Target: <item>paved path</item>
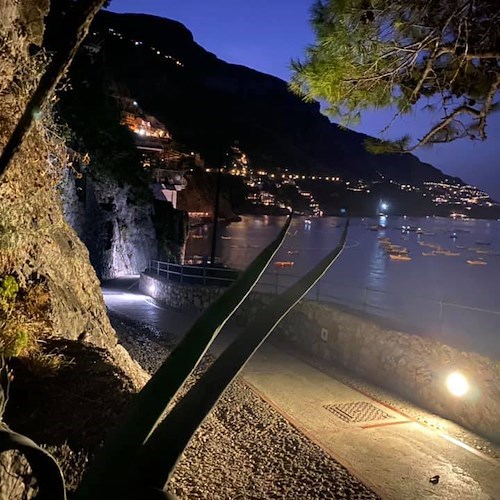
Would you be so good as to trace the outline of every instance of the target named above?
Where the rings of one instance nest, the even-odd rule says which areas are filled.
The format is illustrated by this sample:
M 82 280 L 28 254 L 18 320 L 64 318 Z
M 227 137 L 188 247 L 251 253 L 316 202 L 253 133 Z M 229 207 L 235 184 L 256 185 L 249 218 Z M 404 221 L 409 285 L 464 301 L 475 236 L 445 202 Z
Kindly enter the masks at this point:
M 500 499 L 500 462 L 451 437 L 436 431 L 411 419 L 394 407 L 390 407 L 344 384 L 294 356 L 285 347 L 266 342 L 244 369 L 243 378 L 253 389 L 312 440 L 318 444 L 385 499 L 403 500 L 410 499 L 460 499 L 465 500 Z M 160 329 L 182 336 L 196 319 L 194 314 L 185 314 L 171 308 L 159 306 L 148 297 L 134 293 L 133 281 L 121 281 L 103 289 L 108 307 L 135 320 L 146 322 Z M 233 331 L 227 333 L 215 343 L 212 350 L 216 356 L 237 332 Z M 440 475 L 438 484 L 429 483 L 429 478 Z M 360 416 L 358 422 L 348 419 L 352 414 Z

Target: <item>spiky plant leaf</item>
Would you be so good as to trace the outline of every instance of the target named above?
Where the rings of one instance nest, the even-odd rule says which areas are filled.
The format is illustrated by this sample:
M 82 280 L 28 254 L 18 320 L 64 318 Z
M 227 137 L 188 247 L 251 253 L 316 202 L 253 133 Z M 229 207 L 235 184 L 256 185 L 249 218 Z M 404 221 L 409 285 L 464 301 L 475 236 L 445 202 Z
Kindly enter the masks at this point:
M 170 478 L 181 455 L 198 428 L 227 388 L 259 347 L 267 338 L 285 316 L 309 291 L 328 270 L 344 248 L 348 230 L 348 221 L 347 221 L 338 246 L 318 263 L 314 268 L 287 290 L 273 300 L 250 320 L 244 332 L 236 338 L 214 362 L 198 381 L 175 406 L 158 426 L 141 450 L 139 469 L 141 482 L 159 488 L 164 487 Z
M 11 431 L 6 428 L 0 428 L 0 452 L 11 451 L 15 450 L 21 452 L 26 458 L 29 463 L 38 484 L 39 491 L 36 498 L 42 500 L 66 500 L 66 496 L 64 480 L 62 472 L 54 458 L 50 454 L 28 438 L 24 436 Z
M 130 462 L 151 434 L 168 405 L 196 366 L 224 325 L 250 292 L 282 244 L 289 228 L 291 221 L 291 214 L 276 239 L 262 251 L 232 286 L 227 289 L 216 301 L 209 306 L 142 390 L 135 396 L 127 413 L 107 442 L 85 476 L 77 492 L 77 499 L 90 499 L 109 498 L 124 483 L 123 476 L 130 473 Z

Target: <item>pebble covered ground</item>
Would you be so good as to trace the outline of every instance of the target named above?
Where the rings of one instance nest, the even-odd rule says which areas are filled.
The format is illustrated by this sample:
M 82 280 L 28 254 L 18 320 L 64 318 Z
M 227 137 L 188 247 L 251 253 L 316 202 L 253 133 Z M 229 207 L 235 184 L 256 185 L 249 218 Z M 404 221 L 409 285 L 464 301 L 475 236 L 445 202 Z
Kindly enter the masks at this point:
M 311 442 L 241 381 L 237 380 L 231 386 L 194 436 L 178 465 L 170 484 L 170 490 L 182 499 L 204 499 L 208 500 L 267 499 L 307 500 L 322 499 L 373 499 L 380 498 L 320 448 Z M 154 372 L 172 348 L 172 343 L 158 332 L 120 317 L 112 315 L 113 324 L 123 345 L 146 371 Z M 211 362 L 207 357 L 195 377 Z

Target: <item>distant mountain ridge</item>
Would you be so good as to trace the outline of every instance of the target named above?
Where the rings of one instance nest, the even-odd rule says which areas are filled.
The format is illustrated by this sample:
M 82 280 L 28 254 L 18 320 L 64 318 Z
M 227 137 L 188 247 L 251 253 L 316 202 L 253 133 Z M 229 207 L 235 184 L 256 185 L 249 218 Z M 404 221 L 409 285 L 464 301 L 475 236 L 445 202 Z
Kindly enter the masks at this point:
M 179 22 L 144 14 L 119 14 L 103 11 L 98 15 L 91 30 L 101 45 L 101 62 L 113 80 L 140 103 L 141 108 L 156 116 L 169 128 L 175 139 L 199 151 L 209 160 L 216 162 L 234 141 L 238 141 L 242 150 L 247 153 L 253 166 L 259 168 L 287 168 L 292 172 L 336 174 L 346 178 L 363 178 L 371 181 L 382 177 L 405 183 L 420 184 L 424 181 L 440 181 L 446 179 L 462 183 L 458 178 L 444 175 L 441 171 L 411 155 L 372 155 L 365 150 L 363 144 L 366 135 L 338 127 L 321 114 L 318 103 L 306 103 L 288 90 L 287 83 L 278 78 L 246 67 L 224 62 L 197 44 L 191 32 Z

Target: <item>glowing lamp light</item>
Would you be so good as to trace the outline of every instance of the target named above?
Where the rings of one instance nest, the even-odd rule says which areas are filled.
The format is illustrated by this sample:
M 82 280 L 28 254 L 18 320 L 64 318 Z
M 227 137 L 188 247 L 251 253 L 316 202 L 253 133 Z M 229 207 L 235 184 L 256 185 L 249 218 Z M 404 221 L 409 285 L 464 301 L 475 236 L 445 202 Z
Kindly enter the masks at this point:
M 382 203 L 381 206 L 382 210 L 387 210 L 388 206 L 388 204 L 386 203 Z
M 447 377 L 446 384 L 448 389 L 454 396 L 461 397 L 467 393 L 469 389 L 469 384 L 466 378 L 461 373 L 457 372 L 453 372 Z

